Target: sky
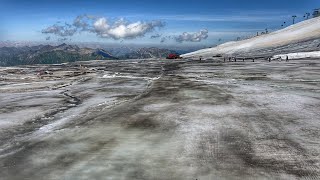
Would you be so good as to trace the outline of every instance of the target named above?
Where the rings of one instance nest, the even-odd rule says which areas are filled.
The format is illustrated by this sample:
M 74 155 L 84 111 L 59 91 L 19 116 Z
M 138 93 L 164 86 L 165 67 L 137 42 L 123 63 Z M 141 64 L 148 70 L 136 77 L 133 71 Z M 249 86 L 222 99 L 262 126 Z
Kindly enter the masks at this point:
M 320 8 L 320 0 L 269 0 L 265 1 L 249 0 L 155 0 L 72 0 L 68 1 L 64 0 L 0 0 L 0 41 L 34 41 L 57 42 L 80 42 L 123 43 L 153 45 L 175 44 L 180 45 L 214 45 L 227 41 L 246 38 L 262 32 L 267 28 L 269 32 L 285 27 L 293 23 L 292 15 L 297 15 L 296 22 L 304 20 L 304 16 L 307 12 L 312 13 L 313 9 Z

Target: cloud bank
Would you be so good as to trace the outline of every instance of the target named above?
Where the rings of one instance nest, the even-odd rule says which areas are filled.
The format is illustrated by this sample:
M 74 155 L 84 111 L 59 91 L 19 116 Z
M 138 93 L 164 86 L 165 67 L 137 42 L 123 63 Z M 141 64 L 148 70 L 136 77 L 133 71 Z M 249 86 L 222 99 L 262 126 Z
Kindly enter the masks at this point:
M 118 40 L 119 39 L 132 39 L 142 37 L 147 33 L 152 32 L 158 28 L 164 27 L 165 23 L 163 21 L 157 20 L 149 22 L 140 21 L 134 22 L 130 22 L 122 18 L 115 21 L 111 21 L 104 17 L 98 17 L 87 15 L 80 15 L 73 20 L 73 24 L 66 23 L 62 25 L 58 23 L 48 27 L 42 30 L 42 33 L 46 34 L 50 34 L 62 37 L 72 36 L 76 34 L 84 31 L 88 32 L 93 33 L 102 38 L 106 38 Z
M 53 35 L 59 38 L 58 41 L 65 41 L 69 38 L 73 36 L 82 32 L 92 33 L 101 38 L 119 40 L 123 41 L 123 40 L 139 38 L 144 36 L 148 33 L 153 32 L 166 25 L 163 21 L 159 20 L 149 21 L 150 22 L 142 21 L 130 22 L 123 18 L 120 18 L 116 20 L 112 20 L 105 17 L 99 17 L 85 14 L 77 16 L 71 23 L 64 23 L 58 22 L 41 30 L 42 33 L 48 36 Z M 160 43 L 164 43 L 170 40 L 181 43 L 186 42 L 200 42 L 208 38 L 208 29 L 204 29 L 194 33 L 185 32 L 180 35 L 171 35 L 154 34 L 150 36 L 150 39 L 159 39 Z M 46 40 L 50 40 L 50 38 L 46 38 Z
M 181 35 L 179 35 L 175 37 L 176 42 L 182 43 L 183 42 L 199 42 L 208 38 L 208 31 L 207 29 L 203 29 L 203 30 L 198 31 L 200 32 L 192 33 L 185 32 Z

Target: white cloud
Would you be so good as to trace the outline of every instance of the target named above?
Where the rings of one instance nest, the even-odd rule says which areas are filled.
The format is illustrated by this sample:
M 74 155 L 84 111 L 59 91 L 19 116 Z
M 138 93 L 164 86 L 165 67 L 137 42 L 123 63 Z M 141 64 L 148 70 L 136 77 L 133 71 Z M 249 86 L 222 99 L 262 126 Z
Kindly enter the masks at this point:
M 86 15 L 80 15 L 76 17 L 73 22 L 73 26 L 84 31 L 88 29 L 89 25 L 87 21 L 88 20 L 91 18 Z
M 47 34 L 52 34 L 63 37 L 68 36 L 72 36 L 77 32 L 77 28 L 73 27 L 69 24 L 66 23 L 65 25 L 61 25 L 55 24 L 46 28 L 42 30 L 42 33 Z
M 167 41 L 168 40 L 172 39 L 174 36 L 172 36 L 168 35 L 170 36 L 165 36 L 161 38 L 160 43 L 163 43 Z
M 123 19 L 121 19 L 113 23 L 109 24 L 105 18 L 98 18 L 94 23 L 94 29 L 97 34 L 101 37 L 105 38 L 120 39 L 132 39 L 138 37 L 144 36 L 146 33 L 151 32 L 155 30 L 155 28 L 159 28 L 164 26 L 164 23 L 159 21 L 145 22 L 138 21 L 133 23 L 128 22 Z
M 95 31 L 98 32 L 102 32 L 107 31 L 110 27 L 107 22 L 106 18 L 100 18 L 96 20 L 93 25 Z
M 164 22 L 160 21 L 143 22 L 141 21 L 133 22 L 129 22 L 122 18 L 121 18 L 116 21 L 108 21 L 108 19 L 104 17 L 97 18 L 93 16 L 84 15 L 80 15 L 75 18 L 72 25 L 66 23 L 64 26 L 56 24 L 48 27 L 42 30 L 42 33 L 48 34 L 52 34 L 63 37 L 68 36 L 73 36 L 76 32 L 85 31 L 92 33 L 94 33 L 98 36 L 103 38 L 120 39 L 132 39 L 143 36 L 147 33 L 151 32 L 158 28 L 165 26 Z
M 195 33 L 191 33 L 185 32 L 181 35 L 176 36 L 175 39 L 176 41 L 181 43 L 185 41 L 188 42 L 199 42 L 203 40 L 208 38 L 208 30 L 206 29 L 202 29 L 204 30 L 200 30 L 200 31 Z
M 155 34 L 149 37 L 152 39 L 154 39 L 159 38 L 163 35 L 159 34 Z

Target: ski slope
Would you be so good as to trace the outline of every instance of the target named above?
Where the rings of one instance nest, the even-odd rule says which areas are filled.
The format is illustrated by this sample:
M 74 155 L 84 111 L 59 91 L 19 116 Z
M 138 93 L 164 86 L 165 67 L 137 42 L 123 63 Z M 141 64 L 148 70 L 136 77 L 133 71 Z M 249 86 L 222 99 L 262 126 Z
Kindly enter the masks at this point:
M 295 53 L 281 54 L 273 56 L 273 59 L 279 59 L 277 58 L 286 59 L 287 56 L 290 59 L 296 59 L 313 58 L 320 58 L 320 51 L 315 51 L 313 52 L 299 52 Z
M 317 18 L 309 19 L 280 30 L 267 34 L 254 37 L 250 39 L 239 41 L 233 41 L 225 43 L 215 47 L 211 48 L 204 49 L 182 55 L 182 57 L 187 58 L 197 57 L 201 56 L 205 58 L 211 57 L 218 54 L 224 54 L 228 55 L 236 53 L 268 48 L 275 47 L 283 46 L 299 42 L 320 38 L 320 17 Z

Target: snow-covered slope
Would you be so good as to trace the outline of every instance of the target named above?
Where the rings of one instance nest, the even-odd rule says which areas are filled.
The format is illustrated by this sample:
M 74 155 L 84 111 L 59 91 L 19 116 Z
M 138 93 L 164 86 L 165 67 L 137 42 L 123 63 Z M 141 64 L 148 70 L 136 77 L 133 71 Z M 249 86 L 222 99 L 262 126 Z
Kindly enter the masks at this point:
M 220 54 L 231 54 L 255 50 L 259 50 L 274 47 L 284 46 L 295 43 L 301 42 L 318 38 L 320 38 L 320 17 L 304 21 L 288 27 L 284 29 L 280 30 L 267 34 L 259 36 L 249 39 L 240 41 L 236 41 L 228 42 L 212 48 L 204 49 L 182 55 L 182 57 L 186 58 L 203 56 L 204 58 L 208 57 L 212 57 L 213 55 Z
M 320 58 L 320 51 L 315 51 L 313 52 L 301 52 L 293 53 L 285 54 L 281 54 L 273 56 L 273 59 L 279 59 L 277 58 L 286 59 L 287 56 L 290 59 L 295 59 L 312 58 Z

